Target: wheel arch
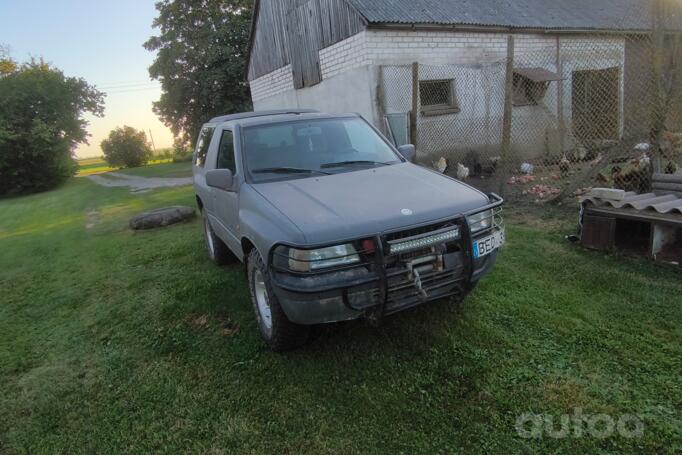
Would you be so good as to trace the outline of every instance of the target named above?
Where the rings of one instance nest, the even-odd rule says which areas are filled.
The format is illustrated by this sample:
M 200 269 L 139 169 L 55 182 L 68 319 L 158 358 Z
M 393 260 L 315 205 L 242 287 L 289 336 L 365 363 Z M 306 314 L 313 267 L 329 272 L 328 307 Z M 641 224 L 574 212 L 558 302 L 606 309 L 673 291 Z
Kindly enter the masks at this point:
M 242 253 L 246 263 L 246 260 L 250 254 L 252 250 L 257 249 L 253 241 L 244 235 L 241 239 L 241 243 Z

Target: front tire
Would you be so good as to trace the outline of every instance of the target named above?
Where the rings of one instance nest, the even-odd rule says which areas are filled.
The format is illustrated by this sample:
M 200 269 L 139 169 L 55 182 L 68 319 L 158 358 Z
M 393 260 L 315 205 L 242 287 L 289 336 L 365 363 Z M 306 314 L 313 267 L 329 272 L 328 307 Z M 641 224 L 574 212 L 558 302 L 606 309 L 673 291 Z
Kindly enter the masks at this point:
M 310 327 L 293 323 L 286 316 L 273 290 L 268 270 L 259 252 L 254 248 L 248 256 L 247 267 L 248 279 L 252 304 L 255 312 L 260 334 L 265 343 L 274 351 L 280 352 L 292 350 L 302 345 L 309 339 Z

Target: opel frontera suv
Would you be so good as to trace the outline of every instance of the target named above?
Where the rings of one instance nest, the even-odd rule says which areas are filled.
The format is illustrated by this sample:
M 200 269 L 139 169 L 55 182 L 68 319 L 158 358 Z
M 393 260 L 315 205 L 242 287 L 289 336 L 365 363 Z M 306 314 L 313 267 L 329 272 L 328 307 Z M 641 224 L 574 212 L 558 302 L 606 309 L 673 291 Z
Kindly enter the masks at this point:
M 359 115 L 333 115 L 304 110 L 243 113 L 215 118 L 202 127 L 193 158 L 193 176 L 197 203 L 201 212 L 208 254 L 217 265 L 236 259 L 245 263 L 251 299 L 262 339 L 275 351 L 290 350 L 304 343 L 316 325 L 365 318 L 378 322 L 383 317 L 423 303 L 452 296 L 464 297 L 493 266 L 505 238 L 500 213 L 503 200 L 495 194 L 486 195 L 459 181 L 412 163 L 415 157 L 414 145 L 396 147 Z

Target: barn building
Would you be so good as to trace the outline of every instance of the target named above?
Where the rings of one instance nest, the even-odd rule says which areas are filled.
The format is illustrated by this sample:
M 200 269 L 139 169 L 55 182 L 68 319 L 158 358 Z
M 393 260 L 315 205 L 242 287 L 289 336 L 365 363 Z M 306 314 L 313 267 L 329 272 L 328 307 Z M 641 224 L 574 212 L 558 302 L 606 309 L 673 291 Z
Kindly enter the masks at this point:
M 317 109 L 330 112 L 359 112 L 397 143 L 416 142 L 421 157 L 445 154 L 498 153 L 503 134 L 507 94 L 512 87 L 511 145 L 520 160 L 564 153 L 586 142 L 621 140 L 624 132 L 647 134 L 642 121 L 641 102 L 633 94 L 650 79 L 646 41 L 652 22 L 651 1 L 641 0 L 256 0 L 249 52 L 248 75 L 255 110 L 296 107 Z

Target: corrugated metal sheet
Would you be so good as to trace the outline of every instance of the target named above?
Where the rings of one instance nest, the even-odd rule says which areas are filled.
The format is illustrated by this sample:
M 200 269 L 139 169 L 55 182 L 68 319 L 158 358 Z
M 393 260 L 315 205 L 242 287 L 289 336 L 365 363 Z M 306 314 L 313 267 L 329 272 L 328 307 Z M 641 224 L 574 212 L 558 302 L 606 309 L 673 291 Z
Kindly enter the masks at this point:
M 650 29 L 652 22 L 652 0 L 347 0 L 372 24 L 430 24 L 509 27 L 514 28 L 586 30 L 641 30 Z M 671 26 L 682 27 L 682 19 L 679 15 L 671 20 Z
M 631 208 L 642 211 L 649 210 L 654 210 L 661 214 L 682 214 L 682 197 L 674 194 L 661 195 L 653 193 L 639 194 L 632 192 L 628 192 L 623 200 L 617 201 L 599 198 L 588 195 L 581 200 L 581 202 L 588 202 L 598 207 L 609 206 L 617 209 L 626 208 Z

